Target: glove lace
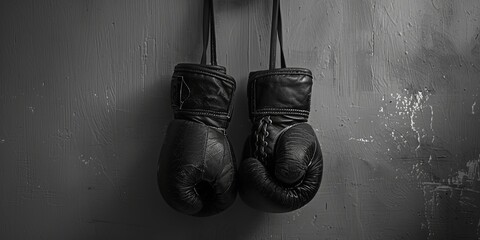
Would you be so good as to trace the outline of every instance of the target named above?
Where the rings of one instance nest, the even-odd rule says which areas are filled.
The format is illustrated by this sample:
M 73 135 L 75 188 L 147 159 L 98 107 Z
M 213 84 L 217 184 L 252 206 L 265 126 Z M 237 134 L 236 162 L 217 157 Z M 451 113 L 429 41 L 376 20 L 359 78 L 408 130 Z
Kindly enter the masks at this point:
M 255 149 L 254 156 L 260 161 L 265 164 L 264 160 L 267 156 L 267 152 L 266 154 L 265 149 L 269 143 L 264 139 L 269 136 L 269 133 L 267 129 L 268 125 L 272 123 L 272 121 L 269 116 L 264 116 L 266 117 L 261 118 L 257 129 L 255 132 Z

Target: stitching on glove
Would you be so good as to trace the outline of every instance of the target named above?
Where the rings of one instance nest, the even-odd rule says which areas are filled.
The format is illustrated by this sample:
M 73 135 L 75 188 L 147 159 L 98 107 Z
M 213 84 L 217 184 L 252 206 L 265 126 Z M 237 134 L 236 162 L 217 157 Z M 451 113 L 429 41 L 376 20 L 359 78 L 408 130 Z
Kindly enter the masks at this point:
M 202 115 L 216 117 L 224 119 L 229 119 L 231 118 L 229 115 L 220 113 L 221 112 L 214 112 L 206 110 L 177 110 L 179 111 L 175 111 L 175 113 L 185 113 L 189 114 Z
M 308 113 L 294 112 L 282 111 L 284 112 L 267 111 L 259 111 L 257 112 L 253 112 L 250 114 L 255 115 L 262 115 L 266 114 L 273 115 L 279 115 L 288 114 L 295 115 L 299 115 L 307 117 L 310 115 Z
M 313 78 L 312 74 L 298 70 L 283 70 L 285 71 L 271 72 L 273 71 L 263 72 L 259 72 L 250 77 L 254 78 L 260 78 L 273 75 L 301 75 Z
M 292 109 L 284 108 L 285 109 L 279 108 L 262 108 L 262 109 L 252 112 L 252 114 L 297 114 L 309 116 L 309 111 L 296 109 Z
M 287 111 L 305 112 L 310 112 L 308 111 L 299 109 L 287 108 L 261 108 L 263 109 L 259 111 L 267 110 L 282 111 L 282 110 Z

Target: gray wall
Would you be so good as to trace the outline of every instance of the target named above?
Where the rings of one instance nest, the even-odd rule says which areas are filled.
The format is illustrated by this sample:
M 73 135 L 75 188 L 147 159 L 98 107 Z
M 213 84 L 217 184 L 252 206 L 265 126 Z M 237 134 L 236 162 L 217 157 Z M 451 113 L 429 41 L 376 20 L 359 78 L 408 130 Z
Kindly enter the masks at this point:
M 228 211 L 210 218 L 194 218 L 177 213 L 168 207 L 159 194 L 156 183 L 157 158 L 167 125 L 172 118 L 169 102 L 170 78 L 174 65 L 180 62 L 198 62 L 200 58 L 200 29 L 202 1 L 184 0 L 153 1 L 0 1 L 0 239 L 338 239 L 479 239 L 480 193 L 479 155 L 480 151 L 480 0 L 416 0 L 324 0 L 282 1 L 287 65 L 311 68 L 315 78 L 310 120 L 321 143 L 324 155 L 324 178 L 319 192 L 311 203 L 297 211 L 285 214 L 266 214 L 247 208 L 239 198 Z M 246 98 L 247 75 L 251 71 L 267 68 L 271 1 L 215 0 L 219 60 L 237 80 L 236 109 L 229 133 L 239 160 L 243 143 L 250 128 Z

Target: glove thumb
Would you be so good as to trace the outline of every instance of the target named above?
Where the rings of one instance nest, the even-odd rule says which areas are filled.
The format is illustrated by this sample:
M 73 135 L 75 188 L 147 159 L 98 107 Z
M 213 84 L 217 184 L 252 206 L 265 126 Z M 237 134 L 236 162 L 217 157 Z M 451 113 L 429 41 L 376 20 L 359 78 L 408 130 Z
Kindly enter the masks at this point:
M 275 168 L 274 166 L 275 173 L 275 177 L 281 182 L 288 185 L 294 185 L 299 183 L 304 178 L 308 168 L 314 158 L 316 152 L 320 150 L 319 144 L 315 134 L 311 126 L 306 123 L 298 123 L 284 130 L 280 135 L 277 141 L 275 149 Z

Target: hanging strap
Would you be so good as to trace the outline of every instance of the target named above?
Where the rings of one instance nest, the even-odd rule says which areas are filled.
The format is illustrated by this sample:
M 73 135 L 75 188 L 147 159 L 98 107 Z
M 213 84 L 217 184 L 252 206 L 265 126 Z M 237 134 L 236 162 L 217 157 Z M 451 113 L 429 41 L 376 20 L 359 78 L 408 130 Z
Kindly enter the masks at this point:
M 215 32 L 214 17 L 213 0 L 204 0 L 203 19 L 203 49 L 201 61 L 201 64 L 206 64 L 206 53 L 208 45 L 209 37 L 210 37 L 210 48 L 211 52 L 210 55 L 211 65 L 217 65 L 216 52 L 216 39 Z M 210 36 L 209 35 L 210 32 Z
M 273 2 L 272 21 L 271 31 L 270 52 L 270 58 L 269 69 L 271 70 L 275 69 L 276 61 L 276 50 L 277 44 L 276 42 L 277 38 L 277 34 L 279 41 L 280 45 L 281 61 L 281 68 L 286 68 L 286 64 L 284 55 L 283 46 L 282 22 L 281 17 L 280 0 L 274 0 Z

